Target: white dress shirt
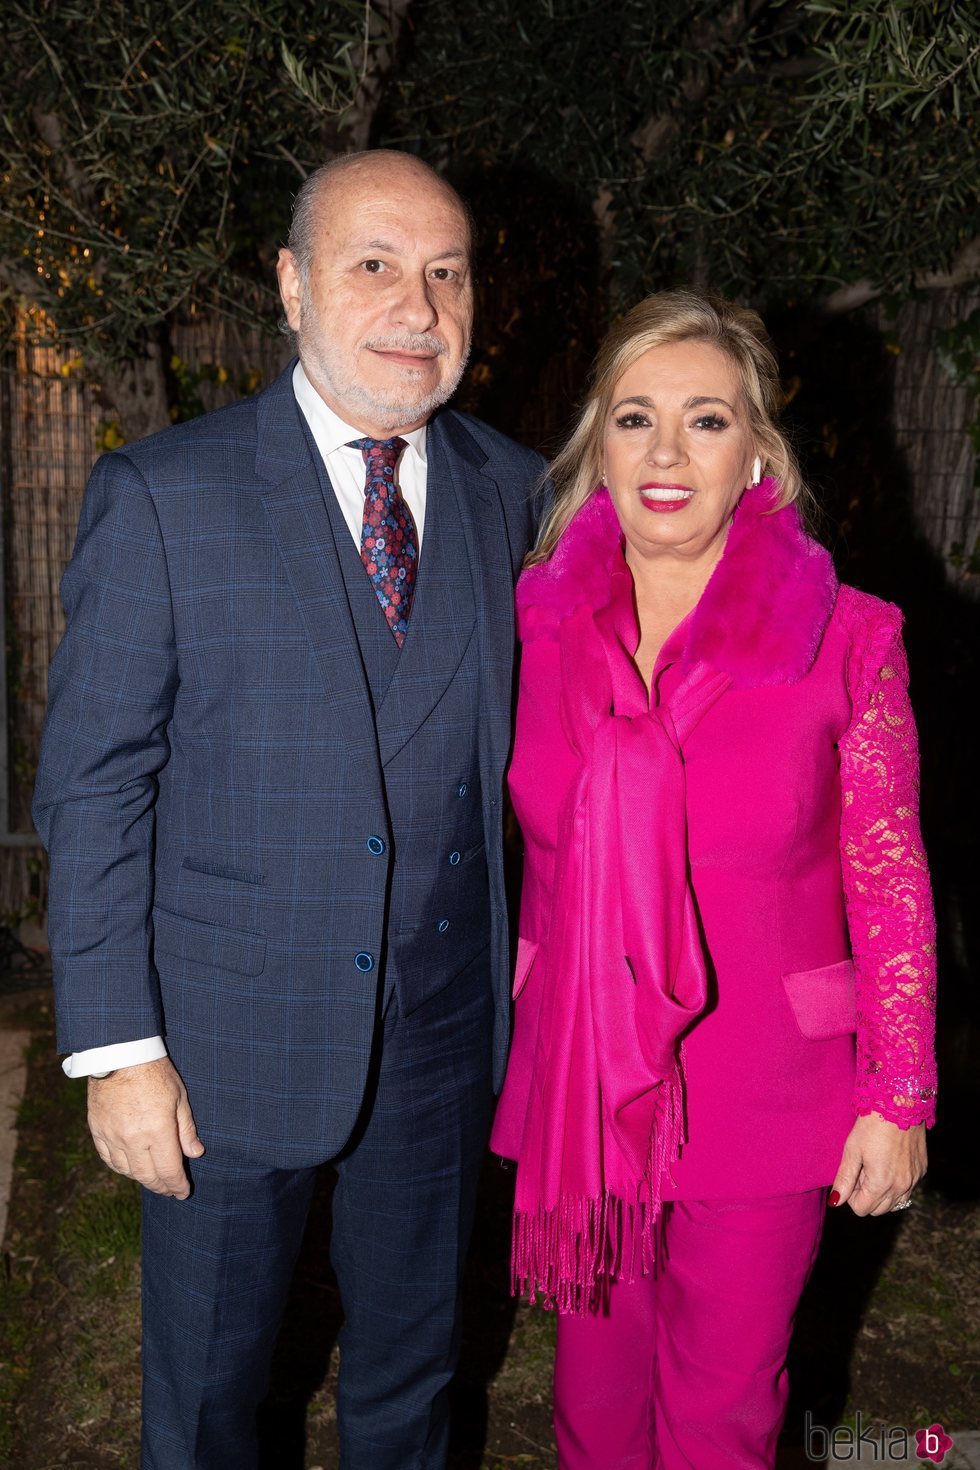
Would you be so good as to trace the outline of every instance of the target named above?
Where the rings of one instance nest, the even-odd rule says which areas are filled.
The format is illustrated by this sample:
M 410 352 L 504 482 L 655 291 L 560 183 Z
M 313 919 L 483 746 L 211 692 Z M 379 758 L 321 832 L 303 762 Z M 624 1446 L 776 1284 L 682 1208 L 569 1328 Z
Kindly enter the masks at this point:
M 360 550 L 365 486 L 365 463 L 360 450 L 349 448 L 349 441 L 364 437 L 361 431 L 344 422 L 323 400 L 297 361 L 292 378 L 293 391 L 324 463 L 337 501 L 356 546 Z M 162 1037 L 153 1037 L 89 1049 L 71 1054 L 61 1064 L 68 1077 L 99 1076 L 111 1071 L 165 1057 L 167 1050 Z M 421 550 L 426 506 L 427 467 L 426 452 L 426 430 L 424 426 L 399 435 L 408 443 L 396 469 L 396 480 L 415 521 L 419 554 Z
M 361 431 L 344 422 L 323 400 L 310 382 L 301 364 L 297 362 L 292 379 L 294 394 L 310 429 L 325 466 L 338 503 L 356 545 L 360 550 L 365 490 L 365 463 L 360 450 L 348 448 L 349 441 L 365 437 Z M 426 425 L 400 435 L 407 443 L 396 470 L 396 480 L 415 521 L 418 537 L 418 549 L 421 554 L 426 504 Z

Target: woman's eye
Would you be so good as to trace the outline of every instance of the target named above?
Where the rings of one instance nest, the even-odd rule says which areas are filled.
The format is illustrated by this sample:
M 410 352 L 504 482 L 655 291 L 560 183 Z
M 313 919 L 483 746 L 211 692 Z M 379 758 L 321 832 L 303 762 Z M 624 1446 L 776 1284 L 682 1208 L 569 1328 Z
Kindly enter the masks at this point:
M 724 429 L 728 427 L 728 423 L 726 419 L 716 414 L 706 414 L 698 417 L 694 422 L 695 427 L 700 429 L 715 430 Z
M 624 429 L 645 428 L 650 426 L 649 418 L 641 412 L 634 411 L 623 414 L 616 418 L 615 422 L 617 427 Z

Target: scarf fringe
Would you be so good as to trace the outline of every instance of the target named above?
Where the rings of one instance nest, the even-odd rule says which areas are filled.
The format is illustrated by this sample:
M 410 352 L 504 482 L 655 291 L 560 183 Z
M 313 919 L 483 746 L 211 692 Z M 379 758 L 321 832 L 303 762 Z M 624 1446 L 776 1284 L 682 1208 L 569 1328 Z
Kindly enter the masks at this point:
M 512 1234 L 511 1287 L 513 1295 L 526 1295 L 532 1306 L 540 1299 L 543 1308 L 567 1314 L 585 1315 L 597 1308 L 603 1285 L 618 1280 L 634 1282 L 638 1263 L 641 1275 L 648 1275 L 655 1261 L 657 1227 L 662 1211 L 662 1185 L 679 1153 L 683 1137 L 683 1081 L 679 1062 L 670 1078 L 663 1082 L 652 1129 L 647 1170 L 636 1191 L 640 1198 L 628 1200 L 608 1189 L 594 1198 L 562 1195 L 553 1208 L 514 1209 Z

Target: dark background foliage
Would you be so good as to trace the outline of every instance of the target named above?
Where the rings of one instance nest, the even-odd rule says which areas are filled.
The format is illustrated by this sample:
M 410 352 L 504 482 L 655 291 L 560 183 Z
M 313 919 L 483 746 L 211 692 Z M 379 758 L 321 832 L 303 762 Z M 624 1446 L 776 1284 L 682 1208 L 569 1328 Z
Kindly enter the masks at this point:
M 683 281 L 707 285 L 771 306 L 817 299 L 848 286 L 847 303 L 976 274 L 977 196 L 976 136 L 971 110 L 980 77 L 980 19 L 973 5 L 922 0 L 739 0 L 691 5 L 675 0 L 376 0 L 216 0 L 210 5 L 108 0 L 94 13 L 80 0 L 9 0 L 0 65 L 4 164 L 0 180 L 0 291 L 43 309 L 63 340 L 93 359 L 125 357 L 191 300 L 228 315 L 270 320 L 270 266 L 297 182 L 320 160 L 346 147 L 385 143 L 418 152 L 468 185 L 484 220 L 507 216 L 494 255 L 506 260 L 511 227 L 539 235 L 542 253 L 526 280 L 566 278 L 570 315 L 596 324 L 645 291 Z
M 158 0 L 103 0 L 96 11 L 86 3 L 16 0 L 6 8 L 0 82 L 4 106 L 4 170 L 0 186 L 0 225 L 6 289 L 43 307 L 64 344 L 105 361 L 127 357 L 140 338 L 197 297 L 234 318 L 248 313 L 251 292 L 243 298 L 239 283 L 269 271 L 271 221 L 288 217 L 289 188 L 320 160 L 325 128 L 355 97 L 363 64 L 364 6 L 357 0 L 263 0 L 162 3 Z M 302 58 L 312 49 L 320 58 L 316 83 L 307 81 Z
M 943 268 L 976 231 L 976 173 L 967 103 L 976 90 L 980 22 L 970 6 L 917 3 L 798 3 L 794 0 L 692 5 L 670 0 L 652 6 L 645 0 L 496 0 L 477 6 L 421 0 L 413 7 L 403 69 L 380 121 L 392 140 L 483 169 L 531 164 L 547 176 L 570 182 L 600 235 L 611 297 L 617 306 L 656 286 L 689 280 L 773 303 L 866 278 L 887 291 L 907 287 L 920 272 Z

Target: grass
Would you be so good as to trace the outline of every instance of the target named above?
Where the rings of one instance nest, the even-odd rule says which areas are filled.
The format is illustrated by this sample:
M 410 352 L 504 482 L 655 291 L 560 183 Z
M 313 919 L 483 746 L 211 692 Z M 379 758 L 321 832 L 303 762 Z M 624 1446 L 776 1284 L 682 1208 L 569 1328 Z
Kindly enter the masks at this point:
M 28 1088 L 18 1116 L 20 1136 L 0 1292 L 0 1463 L 35 1470 L 57 1463 L 89 1464 L 136 1467 L 136 1399 L 138 1392 L 139 1199 L 136 1186 L 104 1170 L 87 1137 L 85 1087 L 62 1078 L 56 1068 L 48 1007 L 35 1005 L 15 1013 L 13 1023 L 36 1034 L 28 1053 Z
M 895 1422 L 918 1426 L 935 1420 L 964 1429 L 977 1427 L 977 1384 L 980 1377 L 980 1324 L 976 1309 L 976 1263 L 980 1258 L 980 1213 L 976 1208 L 926 1195 L 919 1200 L 913 1228 L 901 1231 L 879 1278 L 862 1326 L 862 1340 L 872 1348 L 866 1369 L 858 1366 L 850 1396 L 854 1407 L 862 1407 L 861 1391 L 893 1397 L 897 1389 L 904 1397 L 904 1411 Z M 887 1364 L 887 1379 L 875 1360 L 880 1356 Z
M 84 1275 L 86 1285 L 101 1297 L 117 1293 L 120 1271 L 131 1271 L 138 1261 L 140 1250 L 140 1203 L 137 1187 L 121 1185 L 114 1189 L 95 1188 L 80 1197 L 60 1219 L 56 1241 L 57 1258 L 73 1262 Z M 95 1274 L 89 1274 L 85 1269 L 95 1267 Z

